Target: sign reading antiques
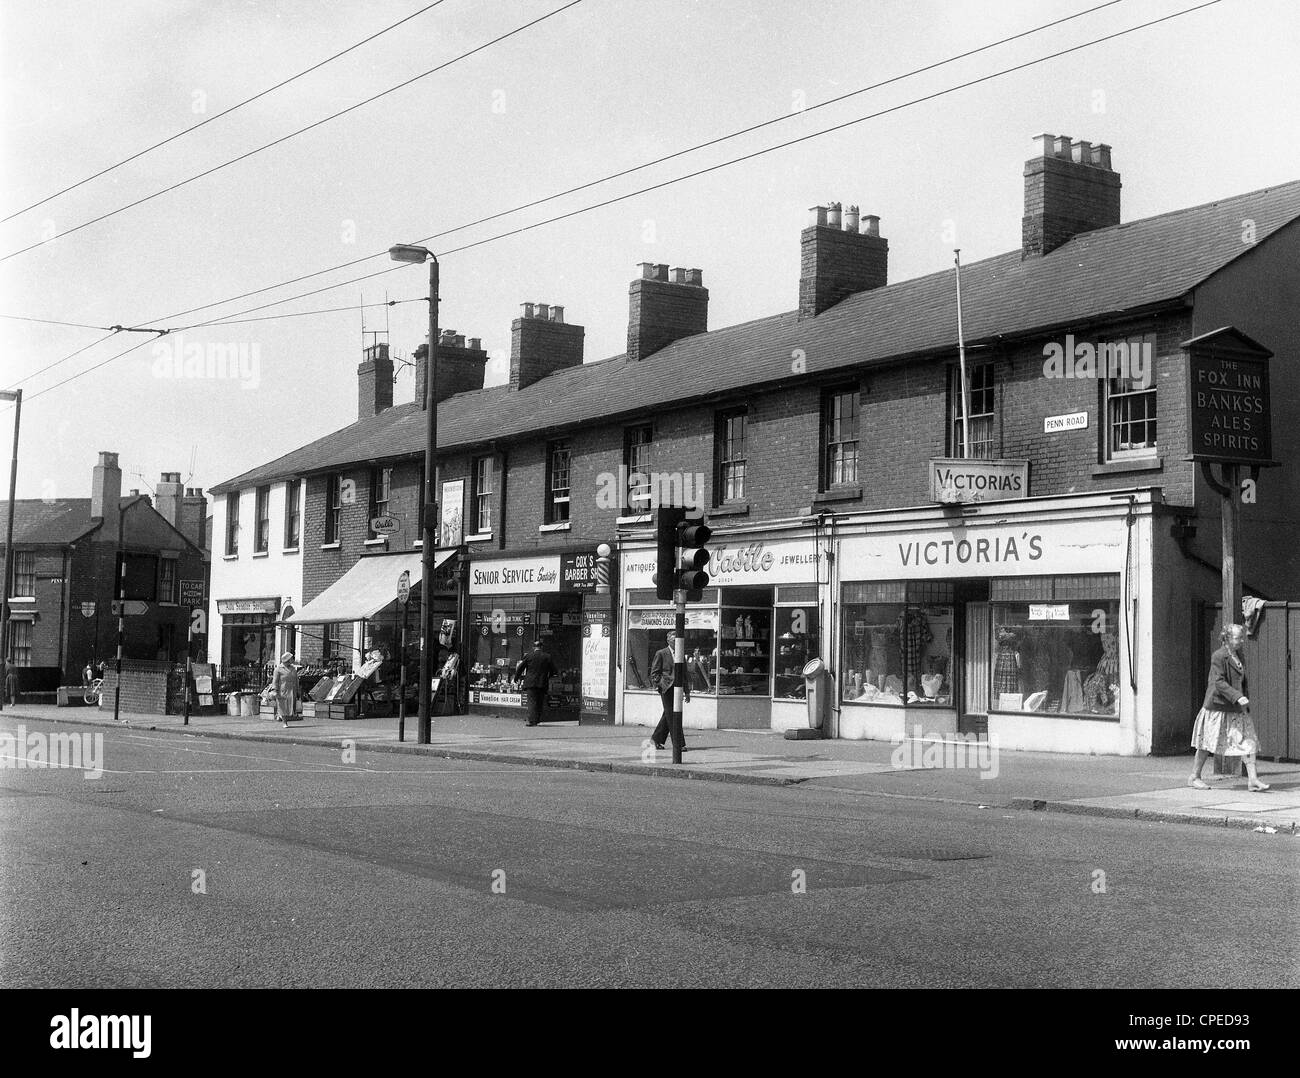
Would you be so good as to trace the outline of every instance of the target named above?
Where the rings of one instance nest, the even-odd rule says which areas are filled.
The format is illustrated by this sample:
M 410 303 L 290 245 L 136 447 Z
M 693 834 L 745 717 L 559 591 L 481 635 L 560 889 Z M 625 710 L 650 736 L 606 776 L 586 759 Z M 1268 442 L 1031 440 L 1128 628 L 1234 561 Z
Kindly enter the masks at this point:
M 1191 460 L 1260 465 L 1272 463 L 1268 354 L 1266 350 L 1247 347 L 1232 331 L 1217 334 L 1217 339 L 1189 342 L 1189 446 Z
M 1028 460 L 942 458 L 929 461 L 931 501 L 949 504 L 1024 498 L 1028 496 Z

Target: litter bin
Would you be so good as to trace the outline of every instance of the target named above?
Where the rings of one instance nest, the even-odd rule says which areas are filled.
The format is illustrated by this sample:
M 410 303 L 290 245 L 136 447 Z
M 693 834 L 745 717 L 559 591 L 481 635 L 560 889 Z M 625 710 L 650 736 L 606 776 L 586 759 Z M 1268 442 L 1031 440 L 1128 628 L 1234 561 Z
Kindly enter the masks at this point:
M 806 696 L 809 724 L 809 729 L 823 729 L 825 720 L 829 696 L 828 685 L 828 675 L 823 661 L 819 658 L 814 658 L 805 665 L 802 672 L 806 680 Z
M 258 694 L 253 692 L 239 692 L 239 715 L 242 717 L 255 717 L 259 714 Z

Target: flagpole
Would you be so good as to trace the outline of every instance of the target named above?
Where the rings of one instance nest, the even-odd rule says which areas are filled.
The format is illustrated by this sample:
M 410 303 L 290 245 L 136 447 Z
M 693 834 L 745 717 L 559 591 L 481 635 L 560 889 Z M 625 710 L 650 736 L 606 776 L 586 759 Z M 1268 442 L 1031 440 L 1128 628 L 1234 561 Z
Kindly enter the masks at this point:
M 957 318 L 957 330 L 959 346 L 960 385 L 961 399 L 961 423 L 963 447 L 962 457 L 967 460 L 971 455 L 971 446 L 968 425 L 968 414 L 969 400 L 963 326 L 960 281 L 960 249 L 954 249 L 955 263 Z

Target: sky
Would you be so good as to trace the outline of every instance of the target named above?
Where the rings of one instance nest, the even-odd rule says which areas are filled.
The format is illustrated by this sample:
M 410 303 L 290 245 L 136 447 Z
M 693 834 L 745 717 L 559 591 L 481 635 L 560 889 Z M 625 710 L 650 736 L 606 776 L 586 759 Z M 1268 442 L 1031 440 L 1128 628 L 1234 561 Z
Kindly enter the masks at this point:
M 0 386 L 23 388 L 18 497 L 87 497 L 98 451 L 118 452 L 127 488 L 150 493 L 167 470 L 204 489 L 355 421 L 364 329 L 386 333 L 393 355 L 408 358 L 427 333 L 427 271 L 388 260 L 391 244 L 419 241 L 441 255 L 441 326 L 484 341 L 488 385 L 507 378 L 511 322 L 524 302 L 559 304 L 585 329 L 588 362 L 625 350 L 629 284 L 643 261 L 703 269 L 712 330 L 797 306 L 800 232 L 812 206 L 837 201 L 880 216 L 893 282 L 948 268 L 1019 247 L 1024 163 L 1042 131 L 1109 144 L 1123 183 L 1122 218 L 1129 221 L 1300 178 L 1300 10 L 1293 0 L 1223 0 L 1202 10 L 914 105 L 913 100 L 1194 5 L 1202 0 L 1123 0 L 1088 15 L 819 109 L 812 106 L 1097 5 L 1100 0 L 809 0 L 584 0 L 548 18 L 569 0 L 448 0 L 286 87 L 0 225 Z M 5 217 L 215 114 L 420 10 L 429 0 L 260 0 L 0 0 L 0 216 Z M 234 158 L 539 19 L 539 23 L 342 117 L 90 226 L 78 225 Z M 452 249 L 882 111 L 845 129 L 466 250 Z M 765 129 L 481 225 L 451 229 L 779 116 Z M 172 364 L 197 349 L 241 358 L 233 377 Z M 389 268 L 380 276 L 241 315 L 249 321 L 185 328 Z M 370 255 L 362 264 L 216 306 L 207 305 Z M 24 319 L 171 329 L 167 337 L 45 324 Z M 0 404 L 0 447 L 12 440 L 13 406 Z M 412 399 L 413 371 L 399 369 L 396 402 Z M 286 317 L 394 299 L 397 306 Z

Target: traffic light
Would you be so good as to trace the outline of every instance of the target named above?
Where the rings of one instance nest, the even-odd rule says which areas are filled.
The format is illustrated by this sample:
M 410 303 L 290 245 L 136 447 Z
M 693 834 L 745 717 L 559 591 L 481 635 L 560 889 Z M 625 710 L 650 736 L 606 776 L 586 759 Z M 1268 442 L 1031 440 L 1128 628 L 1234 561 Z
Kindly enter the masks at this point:
M 672 601 L 674 589 L 678 586 L 677 559 L 676 553 L 679 527 L 685 518 L 685 508 L 660 505 L 656 510 L 656 538 L 657 546 L 656 569 L 654 576 L 657 597 L 662 601 Z
M 708 586 L 709 580 L 707 569 L 711 555 L 704 545 L 711 540 L 712 530 L 701 521 L 683 521 L 679 528 L 678 540 L 680 548 L 678 586 L 687 591 L 687 601 L 701 601 L 702 589 Z

